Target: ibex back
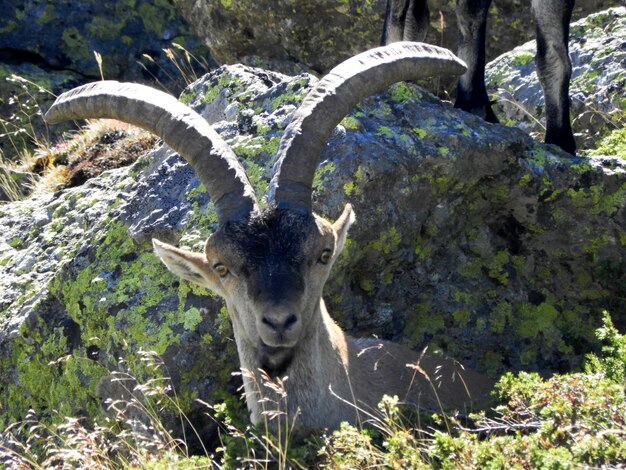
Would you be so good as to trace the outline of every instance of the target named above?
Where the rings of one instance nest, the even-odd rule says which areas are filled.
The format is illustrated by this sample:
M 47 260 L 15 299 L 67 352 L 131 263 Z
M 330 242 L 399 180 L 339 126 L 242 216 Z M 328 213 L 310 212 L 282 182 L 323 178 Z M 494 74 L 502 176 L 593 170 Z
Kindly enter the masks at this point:
M 365 52 L 339 65 L 320 81 L 296 111 L 281 140 L 275 161 L 267 209 L 260 210 L 247 175 L 230 148 L 202 117 L 167 94 L 140 85 L 102 82 L 81 87 L 62 95 L 47 113 L 48 121 L 106 117 L 130 122 L 156 133 L 190 163 L 209 193 L 218 213 L 218 228 L 207 240 L 204 253 L 194 253 L 154 240 L 154 251 L 174 274 L 211 289 L 225 299 L 233 327 L 241 368 L 251 372 L 243 378 L 253 423 L 262 421 L 265 400 L 276 401 L 275 391 L 261 386 L 261 371 L 273 378 L 286 376 L 287 414 L 292 417 L 299 413 L 298 422 L 308 427 L 336 427 L 343 421 L 358 422 L 360 410 L 371 412 L 386 393 L 430 411 L 449 406 L 461 410 L 487 401 L 491 381 L 442 357 L 416 353 L 391 343 L 372 339 L 355 339 L 345 334 L 331 318 L 322 299 L 322 289 L 346 239 L 354 214 L 349 203 L 335 223 L 330 223 L 312 212 L 311 201 L 312 183 L 322 147 L 335 126 L 359 100 L 395 82 L 438 74 L 461 74 L 465 65 L 447 50 L 413 43 L 399 43 Z

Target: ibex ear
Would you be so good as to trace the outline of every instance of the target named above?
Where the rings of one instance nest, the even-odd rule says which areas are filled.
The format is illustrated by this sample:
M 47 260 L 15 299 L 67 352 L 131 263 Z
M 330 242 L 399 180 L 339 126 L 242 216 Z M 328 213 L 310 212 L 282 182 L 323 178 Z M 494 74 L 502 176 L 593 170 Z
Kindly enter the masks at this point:
M 352 208 L 351 204 L 347 203 L 341 215 L 332 225 L 333 228 L 337 235 L 337 240 L 335 253 L 333 258 L 336 258 L 342 250 L 346 239 L 349 228 L 354 223 L 355 219 L 355 214 Z
M 209 264 L 204 254 L 195 253 L 180 249 L 155 239 L 152 240 L 155 253 L 171 272 L 184 279 L 208 288 L 215 291 L 216 287 L 215 281 L 211 278 L 211 272 Z

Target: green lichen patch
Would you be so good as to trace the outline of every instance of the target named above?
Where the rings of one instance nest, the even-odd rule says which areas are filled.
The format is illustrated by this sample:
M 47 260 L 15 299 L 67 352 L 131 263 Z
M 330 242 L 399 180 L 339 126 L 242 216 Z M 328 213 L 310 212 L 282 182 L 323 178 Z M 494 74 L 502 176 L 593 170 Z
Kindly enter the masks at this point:
M 72 319 L 77 322 L 88 338 L 106 338 L 118 347 L 124 342 L 133 349 L 136 345 L 155 351 L 160 354 L 164 353 L 168 346 L 178 341 L 172 329 L 185 322 L 184 311 L 170 312 L 151 312 L 166 297 L 174 293 L 176 280 L 167 275 L 159 260 L 152 254 L 139 249 L 129 237 L 125 226 L 113 223 L 108 227 L 107 235 L 98 248 L 96 254 L 97 262 L 80 272 L 74 281 L 67 283 L 53 285 L 51 290 L 61 295 Z M 142 302 L 133 309 L 124 307 L 138 295 L 142 295 Z M 111 284 L 106 280 L 116 271 L 125 273 L 123 277 Z
M 530 63 L 534 60 L 534 55 L 528 52 L 524 52 L 519 54 L 514 58 L 514 63 L 517 65 L 522 66 L 526 65 Z
M 378 239 L 370 243 L 371 248 L 384 254 L 388 254 L 396 249 L 402 241 L 401 236 L 397 228 L 391 227 L 390 229 L 380 235 Z
M 410 345 L 423 345 L 428 339 L 442 334 L 446 327 L 445 317 L 439 312 L 438 312 L 431 302 L 423 300 L 415 306 L 415 310 L 404 328 L 405 341 L 411 341 Z
M 80 60 L 87 60 L 91 57 L 91 52 L 88 41 L 77 27 L 70 27 L 65 30 L 62 35 L 62 43 L 61 50 L 69 57 L 75 57 Z
M 415 85 L 404 82 L 400 82 L 392 86 L 390 92 L 390 97 L 394 103 L 403 103 L 410 102 L 421 99 L 424 93 Z
M 357 117 L 356 117 L 352 115 L 347 115 L 349 116 L 344 117 L 340 123 L 340 125 L 341 125 L 348 130 L 357 130 L 361 128 L 361 125 Z
M 626 128 L 620 128 L 613 131 L 600 141 L 596 149 L 589 153 L 593 155 L 607 155 L 618 156 L 626 160 Z
M 309 91 L 308 86 L 308 81 L 305 82 L 301 81 L 295 81 L 288 84 L 284 93 L 278 97 L 271 101 L 270 108 L 273 112 L 274 111 L 286 103 L 298 105 L 300 104 Z
M 594 185 L 587 188 L 576 189 L 570 188 L 566 194 L 571 199 L 574 206 L 580 209 L 587 209 L 593 214 L 599 214 L 603 213 L 609 216 L 613 216 L 623 204 L 626 199 L 626 182 L 616 191 L 608 191 L 606 187 L 601 185 Z
M 60 416 L 72 416 L 82 412 L 94 417 L 101 415 L 101 398 L 96 395 L 96 385 L 115 368 L 119 357 L 123 357 L 128 365 L 138 377 L 147 372 L 138 351 L 147 350 L 167 356 L 171 347 L 179 346 L 183 332 L 195 332 L 206 319 L 199 308 L 189 303 L 189 299 L 207 292 L 179 284 L 179 280 L 168 272 L 154 254 L 135 244 L 129 236 L 127 226 L 111 221 L 106 227 L 106 234 L 97 247 L 93 262 L 70 277 L 58 276 L 49 284 L 50 295 L 61 303 L 66 313 L 65 328 L 41 320 L 35 325 L 23 326 L 20 332 L 23 338 L 14 343 L 12 362 L 19 377 L 19 382 L 5 385 L 2 407 L 12 411 L 9 420 L 18 419 L 31 407 L 41 412 L 54 409 L 63 411 Z M 195 392 L 183 384 L 179 397 L 181 402 L 191 406 Z M 197 380 L 197 376 L 189 374 L 184 377 L 185 381 Z M 213 345 L 209 342 L 206 351 Z
M 324 184 L 324 181 L 328 178 L 332 178 L 336 168 L 335 164 L 332 162 L 325 162 L 327 163 L 322 163 L 316 171 L 313 182 L 312 186 L 314 191 Z
M 281 138 L 275 137 L 256 136 L 258 137 L 249 137 L 237 138 L 232 145 L 234 151 L 240 158 L 248 160 L 251 157 L 264 157 L 265 159 L 269 159 L 275 155 Z

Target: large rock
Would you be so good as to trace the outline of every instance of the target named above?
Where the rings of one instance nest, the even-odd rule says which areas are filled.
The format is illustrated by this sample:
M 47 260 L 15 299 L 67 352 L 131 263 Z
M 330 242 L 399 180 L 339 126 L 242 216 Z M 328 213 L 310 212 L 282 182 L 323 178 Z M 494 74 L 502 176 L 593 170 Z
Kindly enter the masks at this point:
M 355 206 L 357 221 L 324 293 L 330 310 L 341 325 L 355 335 L 376 335 L 401 342 L 413 348 L 438 347 L 463 362 L 494 374 L 507 370 L 531 369 L 545 371 L 574 369 L 593 346 L 593 331 L 601 322 L 601 309 L 608 308 L 621 328 L 626 326 L 624 259 L 626 224 L 626 167 L 617 157 L 572 158 L 556 148 L 539 144 L 517 129 L 491 125 L 438 100 L 415 86 L 399 84 L 385 94 L 365 100 L 337 128 L 324 152 L 315 182 L 314 207 L 321 215 L 335 219 L 348 201 Z M 110 371 L 119 369 L 118 358 L 141 380 L 147 373 L 141 350 L 153 350 L 162 356 L 183 410 L 195 421 L 202 414 L 194 399 L 212 400 L 225 394 L 238 363 L 224 306 L 218 297 L 171 276 L 150 249 L 152 236 L 199 251 L 217 221 L 207 196 L 187 164 L 164 147 L 143 157 L 131 167 L 107 172 L 80 187 L 0 206 L 0 426 L 24 417 L 30 407 L 45 416 L 84 415 L 101 416 L 104 398 L 117 398 Z M 216 70 L 187 90 L 181 98 L 202 113 L 241 156 L 254 186 L 264 195 L 273 154 L 290 115 L 316 79 L 307 74 L 294 77 L 233 65 Z
M 384 15 L 385 0 L 362 2 L 340 0 L 295 2 L 291 0 L 231 1 L 173 0 L 197 34 L 211 50 L 217 60 L 222 63 L 232 63 L 241 62 L 290 73 L 309 69 L 316 72 L 325 72 L 344 59 L 364 50 L 379 44 Z
M 26 62 L 52 69 L 72 70 L 90 78 L 100 78 L 100 71 L 94 56 L 94 50 L 101 54 L 103 61 L 103 71 L 106 78 L 145 79 L 159 78 L 167 81 L 167 74 L 177 73 L 176 68 L 168 58 L 163 49 L 172 47 L 172 42 L 177 42 L 195 52 L 197 44 L 186 23 L 178 14 L 171 0 L 117 0 L 104 2 L 96 0 L 74 0 L 58 2 L 50 2 L 46 0 L 28 0 L 17 2 L 10 0 L 0 0 L 0 11 L 4 12 L 0 19 L 0 62 L 11 63 L 21 63 Z M 154 58 L 156 63 L 152 64 L 143 59 L 143 54 L 148 54 Z M 148 71 L 138 63 L 143 62 Z
M 289 0 L 243 0 L 239 1 L 173 0 L 199 37 L 211 49 L 218 61 L 225 63 L 241 62 L 290 73 L 304 69 L 323 74 L 342 60 L 356 53 L 378 45 L 381 37 L 386 0 L 359 1 L 333 0 L 315 0 L 304 2 Z M 488 61 L 535 37 L 529 0 L 493 0 L 488 27 L 487 54 Z M 455 50 L 458 36 L 454 0 L 429 0 L 431 15 L 431 26 L 426 37 L 427 42 Z M 573 19 L 578 19 L 591 13 L 620 4 L 620 0 L 577 0 Z
M 119 0 L 103 2 L 98 0 L 74 0 L 58 2 L 43 0 L 29 0 L 18 2 L 11 0 L 0 0 L 0 120 L 4 125 L 0 130 L 0 150 L 8 160 L 19 160 L 24 149 L 32 150 L 39 144 L 52 139 L 38 114 L 39 109 L 46 109 L 55 95 L 81 82 L 100 79 L 101 72 L 94 53 L 98 52 L 102 58 L 102 72 L 105 78 L 138 81 L 159 81 L 171 90 L 181 90 L 188 80 L 193 81 L 195 72 L 204 71 L 194 59 L 187 60 L 183 52 L 174 47 L 173 43 L 180 44 L 201 60 L 212 61 L 206 48 L 199 43 L 170 0 Z M 183 75 L 164 49 L 172 50 L 188 76 Z M 27 81 L 20 82 L 10 81 L 13 74 Z M 143 55 L 149 55 L 154 61 L 149 60 Z
M 570 53 L 573 69 L 570 90 L 573 127 L 579 147 L 583 149 L 593 148 L 599 139 L 614 128 L 623 126 L 623 121 L 626 114 L 626 101 L 623 96 L 626 85 L 626 8 L 620 7 L 593 14 L 571 25 L 570 40 Z M 531 41 L 505 54 L 488 64 L 486 72 L 489 92 L 496 97 L 497 103 L 495 110 L 504 123 L 517 125 L 528 132 L 538 135 L 544 133 L 545 113 L 543 94 L 537 77 L 534 59 L 536 43 Z

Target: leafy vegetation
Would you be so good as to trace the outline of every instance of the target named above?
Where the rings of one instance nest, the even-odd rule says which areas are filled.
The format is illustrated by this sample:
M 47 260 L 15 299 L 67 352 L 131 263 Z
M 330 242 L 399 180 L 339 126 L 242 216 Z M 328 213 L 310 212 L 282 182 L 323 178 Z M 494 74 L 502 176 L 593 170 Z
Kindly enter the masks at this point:
M 501 378 L 494 392 L 499 403 L 493 410 L 475 415 L 466 423 L 453 416 L 445 417 L 449 424 L 447 429 L 435 425 L 419 432 L 399 424 L 398 412 L 388 413 L 384 421 L 386 425 L 377 445 L 368 432 L 345 426 L 328 438 L 320 453 L 330 467 L 353 468 L 389 467 L 396 468 L 544 468 L 614 467 L 626 463 L 626 404 L 624 398 L 624 380 L 626 376 L 626 337 L 620 335 L 611 322 L 609 315 L 605 313 L 604 326 L 596 332 L 602 346 L 602 355 L 589 354 L 585 372 L 559 375 L 545 379 L 534 373 L 506 374 Z M 434 422 L 441 423 L 444 417 L 439 415 Z
M 83 417 L 38 416 L 33 412 L 4 430 L 0 437 L 0 464 L 12 468 L 82 467 L 89 468 L 139 467 L 144 468 L 310 468 L 317 467 L 340 468 L 559 468 L 615 466 L 626 464 L 626 409 L 624 393 L 626 378 L 626 338 L 617 331 L 606 313 L 603 326 L 597 333 L 601 353 L 588 355 L 584 372 L 545 378 L 533 373 L 505 374 L 494 392 L 498 403 L 494 409 L 468 417 L 438 414 L 425 416 L 402 406 L 395 397 L 386 397 L 380 405 L 379 414 L 360 426 L 344 425 L 333 433 L 313 435 L 299 431 L 297 418 L 284 415 L 281 402 L 268 403 L 263 425 L 250 427 L 243 402 L 234 396 L 225 397 L 220 405 L 205 405 L 219 432 L 219 443 L 215 442 L 199 456 L 191 455 L 186 437 L 163 427 L 161 413 L 180 409 L 175 392 L 161 371 L 155 354 L 141 353 L 155 371 L 154 378 L 140 381 L 130 372 L 104 371 L 125 389 L 127 398 L 112 398 L 108 405 L 109 417 L 103 422 L 91 422 Z M 72 163 L 84 169 L 81 155 L 92 155 L 96 161 L 114 160 L 124 152 L 108 149 L 105 155 L 98 153 L 102 143 L 112 144 L 129 130 L 115 126 L 91 126 L 54 148 L 21 158 L 28 170 L 59 176 L 52 185 L 55 189 L 71 181 Z M 554 322 L 538 323 L 542 318 L 558 321 L 557 312 L 548 302 L 520 311 L 521 334 L 531 339 Z M 472 269 L 485 269 L 493 281 L 505 286 L 511 281 L 507 265 L 516 262 L 498 251 L 490 264 Z M 168 53 L 186 83 L 196 79 L 193 65 L 196 59 L 183 48 L 174 48 Z M 601 142 L 596 154 L 625 155 L 625 129 L 618 129 Z M 400 241 L 393 227 L 369 248 L 384 253 Z M 414 98 L 405 86 L 395 86 L 392 97 L 395 103 Z M 121 140 L 120 148 L 130 148 L 151 143 L 144 133 L 134 140 Z M 24 122 L 41 116 L 39 107 L 20 106 Z M 266 144 L 243 147 L 237 151 L 261 152 L 276 144 L 274 137 Z M 25 127 L 3 122 L 6 135 L 23 135 Z M 273 381 L 268 376 L 260 386 L 284 390 L 284 379 Z M 493 312 L 503 318 L 513 315 L 510 305 L 504 302 Z M 414 251 L 419 258 L 427 258 L 430 248 L 420 240 Z M 453 317 L 460 323 L 467 321 L 469 309 L 457 309 Z M 368 292 L 376 288 L 372 279 L 362 279 L 359 286 Z M 200 321 L 196 311 L 184 320 L 185 329 Z M 351 129 L 360 127 L 357 118 L 344 118 L 344 127 Z M 29 358 L 24 367 L 45 369 L 46 362 L 38 363 Z M 345 186 L 346 194 L 355 194 L 359 188 L 349 181 Z M 36 135 L 29 137 L 47 149 L 47 140 Z M 301 100 L 299 89 L 292 89 L 290 99 Z M 388 128 L 378 128 L 382 137 L 392 138 Z M 427 131 L 416 128 L 412 131 L 422 140 Z M 493 321 L 495 328 L 505 328 L 505 320 Z M 50 385 L 41 374 L 41 386 L 48 390 Z M 592 206 L 600 207 L 595 192 Z M 89 276 L 89 282 L 103 280 Z M 437 323 L 437 318 L 430 318 L 430 325 Z M 188 419 L 180 412 L 182 423 Z M 154 65 L 149 56 L 143 58 Z M 24 243 L 16 239 L 10 244 Z
M 623 159 L 626 159 L 626 127 L 622 127 L 616 129 L 601 140 L 591 154 L 598 155 L 606 155 L 619 156 Z
M 128 372 L 113 372 L 112 376 L 128 393 L 128 399 L 111 399 L 108 403 L 110 418 L 104 423 L 90 423 L 80 418 L 64 418 L 56 426 L 44 425 L 31 413 L 23 422 L 12 425 L 0 435 L 0 462 L 10 468 L 47 468 L 55 466 L 109 469 L 123 467 L 158 469 L 165 468 L 459 468 L 546 468 L 615 467 L 626 464 L 626 404 L 624 387 L 626 376 L 626 336 L 619 333 L 605 312 L 603 326 L 596 331 L 601 353 L 588 355 L 585 371 L 543 378 L 535 373 L 504 374 L 493 391 L 498 403 L 494 409 L 467 417 L 439 414 L 426 416 L 400 405 L 396 397 L 385 397 L 379 406 L 379 413 L 357 428 L 346 423 L 330 434 L 309 435 L 297 427 L 297 416 L 286 416 L 282 410 L 288 397 L 284 392 L 284 379 L 272 380 L 267 376 L 258 387 L 273 387 L 280 395 L 278 402 L 266 403 L 265 422 L 255 428 L 248 425 L 242 402 L 231 397 L 216 406 L 206 405 L 220 432 L 220 444 L 213 450 L 204 449 L 201 456 L 190 455 L 185 441 L 163 427 L 158 415 L 166 408 L 176 408 L 176 394 L 160 371 L 162 364 L 154 353 L 141 353 L 148 368 L 153 368 L 156 378 L 140 382 Z

